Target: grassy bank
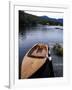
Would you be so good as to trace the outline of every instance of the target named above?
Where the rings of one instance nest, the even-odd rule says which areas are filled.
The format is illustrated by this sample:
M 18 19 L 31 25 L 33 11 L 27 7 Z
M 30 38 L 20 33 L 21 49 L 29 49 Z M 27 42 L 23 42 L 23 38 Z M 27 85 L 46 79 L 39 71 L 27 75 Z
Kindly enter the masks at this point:
M 55 55 L 62 56 L 63 56 L 63 47 L 58 43 L 56 43 L 53 47 L 52 49 L 55 54 Z

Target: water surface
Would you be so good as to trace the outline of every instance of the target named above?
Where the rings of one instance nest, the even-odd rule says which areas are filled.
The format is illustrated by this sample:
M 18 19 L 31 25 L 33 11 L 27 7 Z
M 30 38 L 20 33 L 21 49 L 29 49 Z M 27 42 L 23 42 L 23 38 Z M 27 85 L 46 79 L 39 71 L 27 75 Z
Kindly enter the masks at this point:
M 55 26 L 41 25 L 37 25 L 39 26 L 27 28 L 20 30 L 19 35 L 19 73 L 20 71 L 20 69 L 22 61 L 23 58 L 29 49 L 35 44 L 40 42 L 41 43 L 45 43 L 49 45 L 50 49 L 52 48 L 55 43 L 59 43 L 59 44 L 63 45 L 63 27 L 61 26 Z M 62 57 L 57 57 L 59 56 L 54 55 L 53 51 L 51 54 L 53 59 L 53 67 L 55 72 L 55 76 L 58 77 L 64 76 L 63 75 L 63 62 Z M 20 75 L 20 73 L 18 74 Z

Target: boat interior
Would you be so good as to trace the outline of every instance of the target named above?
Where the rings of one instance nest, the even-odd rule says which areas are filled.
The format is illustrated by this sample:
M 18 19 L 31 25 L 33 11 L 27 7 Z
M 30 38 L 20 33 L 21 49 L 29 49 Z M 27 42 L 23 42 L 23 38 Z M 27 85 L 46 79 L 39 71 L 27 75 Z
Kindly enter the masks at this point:
M 48 49 L 46 45 L 38 44 L 37 45 L 33 47 L 30 51 L 27 56 L 30 57 L 41 58 L 45 58 L 48 53 Z

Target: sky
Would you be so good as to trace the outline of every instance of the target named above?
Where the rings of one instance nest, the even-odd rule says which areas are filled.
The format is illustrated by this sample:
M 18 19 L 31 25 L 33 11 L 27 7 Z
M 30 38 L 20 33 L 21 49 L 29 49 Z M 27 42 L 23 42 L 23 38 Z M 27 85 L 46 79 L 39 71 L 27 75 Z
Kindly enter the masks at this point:
M 28 11 L 24 11 L 27 13 L 38 16 L 48 16 L 49 17 L 58 19 L 59 18 L 63 18 L 63 13 L 51 12 L 40 12 Z

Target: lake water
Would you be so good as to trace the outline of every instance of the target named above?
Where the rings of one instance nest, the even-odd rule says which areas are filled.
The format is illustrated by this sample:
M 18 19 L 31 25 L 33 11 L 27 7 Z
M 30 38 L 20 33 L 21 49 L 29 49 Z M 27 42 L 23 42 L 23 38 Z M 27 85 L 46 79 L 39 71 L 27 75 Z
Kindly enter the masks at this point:
M 59 43 L 59 44 L 63 45 L 63 27 L 61 26 L 53 26 L 43 25 L 39 25 L 35 27 L 25 28 L 27 29 L 22 29 L 20 33 L 19 31 L 19 71 L 20 73 L 20 69 L 22 61 L 22 60 L 24 56 L 27 52 L 34 44 L 39 43 L 39 42 L 48 44 L 50 48 L 51 49 L 55 43 Z M 52 53 L 51 53 L 53 60 L 52 58 L 53 62 L 53 67 L 55 72 L 55 76 L 58 77 L 64 76 L 63 75 L 63 61 L 62 57 L 59 57 L 55 55 Z

